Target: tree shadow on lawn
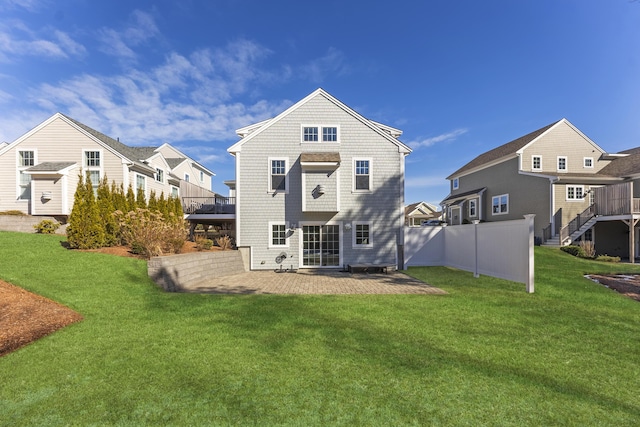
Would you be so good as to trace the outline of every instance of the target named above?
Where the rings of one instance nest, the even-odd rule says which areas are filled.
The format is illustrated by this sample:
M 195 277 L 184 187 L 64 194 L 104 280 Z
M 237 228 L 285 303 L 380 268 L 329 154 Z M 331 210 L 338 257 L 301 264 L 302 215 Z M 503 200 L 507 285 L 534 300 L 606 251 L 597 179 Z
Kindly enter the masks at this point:
M 295 348 L 298 343 L 320 336 L 326 349 L 337 357 L 361 361 L 362 365 L 384 366 L 392 372 L 399 368 L 419 372 L 455 367 L 462 371 L 468 371 L 488 377 L 497 377 L 529 387 L 533 385 L 590 404 L 598 404 L 616 408 L 635 417 L 640 416 L 640 407 L 598 392 L 596 387 L 589 387 L 538 372 L 535 366 L 526 368 L 472 356 L 464 352 L 438 346 L 435 342 L 429 342 L 428 335 L 420 336 L 399 330 L 382 327 L 362 317 L 346 319 L 331 314 L 331 309 L 324 303 L 318 308 L 317 300 L 324 297 L 260 297 L 247 296 L 234 299 L 221 315 L 219 321 L 225 324 L 230 331 L 236 330 L 245 340 L 248 336 L 265 352 L 278 356 Z M 499 329 L 493 335 L 497 341 L 502 334 Z M 354 302 L 358 304 L 367 298 L 356 297 Z M 471 336 L 465 342 L 472 342 Z

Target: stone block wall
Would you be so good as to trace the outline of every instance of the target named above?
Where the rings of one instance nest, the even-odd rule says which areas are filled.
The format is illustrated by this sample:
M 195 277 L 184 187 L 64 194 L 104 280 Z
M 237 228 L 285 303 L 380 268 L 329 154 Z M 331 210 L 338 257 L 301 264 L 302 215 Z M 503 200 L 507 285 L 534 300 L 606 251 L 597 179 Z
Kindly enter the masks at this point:
M 30 233 L 35 233 L 36 231 L 33 227 L 45 219 L 52 220 L 61 223 L 53 217 L 45 216 L 33 216 L 27 215 L 23 216 L 17 215 L 0 215 L 0 230 Z M 67 224 L 63 224 L 56 232 L 56 234 L 65 235 Z
M 148 262 L 148 275 L 153 281 L 167 291 L 176 292 L 183 290 L 194 284 L 206 282 L 207 278 L 213 276 L 217 277 L 242 273 L 246 271 L 241 251 L 221 251 L 190 253 L 150 258 Z

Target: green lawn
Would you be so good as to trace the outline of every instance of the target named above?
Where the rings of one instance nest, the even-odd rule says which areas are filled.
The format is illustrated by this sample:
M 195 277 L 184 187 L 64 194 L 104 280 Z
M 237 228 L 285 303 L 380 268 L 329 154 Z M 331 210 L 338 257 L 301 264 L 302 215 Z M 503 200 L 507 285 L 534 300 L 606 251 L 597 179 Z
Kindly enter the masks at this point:
M 536 248 L 536 294 L 526 294 L 524 285 L 485 277 L 474 279 L 470 273 L 439 267 L 410 269 L 410 274 L 449 292 L 448 296 L 420 295 L 293 296 L 264 295 L 226 296 L 163 293 L 147 278 L 145 261 L 64 250 L 60 237 L 0 232 L 0 278 L 62 303 L 80 312 L 85 319 L 0 359 L 0 425 L 301 425 L 571 425 L 640 426 L 640 305 L 582 277 L 585 272 L 640 272 L 638 267 L 584 261 L 550 248 Z

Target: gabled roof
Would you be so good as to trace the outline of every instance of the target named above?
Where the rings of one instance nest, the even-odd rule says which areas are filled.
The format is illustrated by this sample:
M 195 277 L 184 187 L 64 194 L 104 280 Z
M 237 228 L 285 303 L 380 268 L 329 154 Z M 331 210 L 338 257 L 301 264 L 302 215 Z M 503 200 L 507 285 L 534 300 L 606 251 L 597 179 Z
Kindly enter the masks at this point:
M 517 152 L 549 130 L 560 121 L 557 121 L 521 137 L 481 154 L 451 174 L 447 179 L 451 179 L 473 169 L 477 168 L 504 158 L 515 156 Z
M 294 111 L 303 106 L 312 99 L 318 96 L 322 96 L 355 118 L 398 147 L 399 151 L 407 154 L 412 151 L 409 147 L 397 139 L 400 135 L 402 131 L 375 122 L 364 117 L 325 91 L 321 87 L 287 109 L 276 117 L 251 125 L 236 130 L 236 132 L 242 139 L 227 149 L 227 151 L 232 154 L 241 151 L 242 145 L 256 136 Z
M 424 201 L 414 203 L 410 204 L 405 207 L 405 216 L 409 215 L 415 211 L 417 210 L 419 212 L 423 212 L 423 209 L 431 211 L 431 213 L 439 213 L 437 208 L 436 206 L 429 203 L 424 202 Z
M 144 156 L 150 152 L 153 153 L 154 147 L 130 147 L 76 120 L 61 113 L 57 113 L 63 118 L 72 123 L 96 139 L 109 147 L 132 163 L 141 168 L 150 168 L 141 161 L 151 156 Z

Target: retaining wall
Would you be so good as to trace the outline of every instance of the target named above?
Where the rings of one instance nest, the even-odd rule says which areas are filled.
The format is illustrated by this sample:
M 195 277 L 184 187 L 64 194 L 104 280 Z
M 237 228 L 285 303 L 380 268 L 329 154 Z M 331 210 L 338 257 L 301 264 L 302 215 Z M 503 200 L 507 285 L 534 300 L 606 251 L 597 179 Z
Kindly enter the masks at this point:
M 32 216 L 26 215 L 22 216 L 18 215 L 0 215 L 0 230 L 30 233 L 35 233 L 36 231 L 33 227 L 45 219 L 60 222 L 53 217 L 45 216 Z M 66 224 L 60 226 L 56 232 L 56 234 L 62 235 L 66 235 Z
M 242 273 L 246 271 L 241 251 L 234 250 L 228 251 L 200 252 L 150 258 L 148 262 L 148 275 L 153 281 L 167 291 L 174 292 L 179 291 L 193 284 L 205 282 L 207 278 L 213 276 L 217 277 Z

